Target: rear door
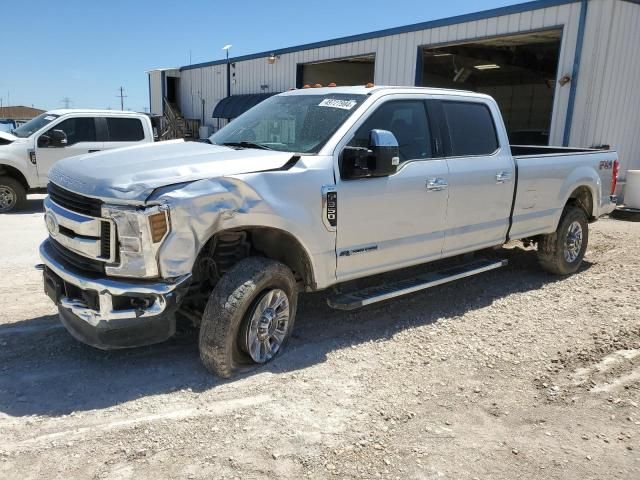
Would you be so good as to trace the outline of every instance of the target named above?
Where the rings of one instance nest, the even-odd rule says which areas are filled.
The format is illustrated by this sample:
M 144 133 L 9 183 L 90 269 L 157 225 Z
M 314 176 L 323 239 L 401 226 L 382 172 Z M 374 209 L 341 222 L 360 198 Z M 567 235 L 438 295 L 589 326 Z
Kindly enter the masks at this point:
M 350 179 L 340 177 L 339 154 L 336 160 L 338 167 L 336 174 L 339 178 L 337 184 L 337 278 L 342 281 L 429 261 L 440 257 L 443 244 L 448 193 L 446 187 L 448 174 L 446 161 L 439 153 L 427 113 L 425 95 L 395 95 L 381 98 L 374 104 L 366 117 L 357 122 L 345 141 L 349 146 L 368 147 L 370 131 L 374 129 L 389 130 L 395 135 L 400 147 L 400 164 L 396 173 L 387 177 Z
M 438 112 L 441 128 L 444 132 L 443 139 L 449 172 L 449 194 L 443 256 L 450 256 L 504 243 L 508 227 L 515 183 L 515 168 L 502 123 L 493 121 L 501 115 L 495 103 L 461 96 L 459 100 L 455 99 L 437 101 L 433 109 Z
M 145 131 L 143 126 L 142 119 L 135 117 L 117 117 L 106 117 L 100 120 L 104 123 L 104 128 L 106 132 L 106 136 L 104 145 L 104 149 L 119 148 L 146 142 L 145 137 Z

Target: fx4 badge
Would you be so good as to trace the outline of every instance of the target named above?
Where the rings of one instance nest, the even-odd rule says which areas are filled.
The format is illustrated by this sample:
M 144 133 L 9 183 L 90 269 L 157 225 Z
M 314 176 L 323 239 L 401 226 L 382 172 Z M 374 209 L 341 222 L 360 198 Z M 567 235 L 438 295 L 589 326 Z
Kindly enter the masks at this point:
M 605 169 L 612 169 L 613 167 L 613 163 L 615 163 L 611 160 L 604 160 L 599 162 L 599 168 L 600 170 Z

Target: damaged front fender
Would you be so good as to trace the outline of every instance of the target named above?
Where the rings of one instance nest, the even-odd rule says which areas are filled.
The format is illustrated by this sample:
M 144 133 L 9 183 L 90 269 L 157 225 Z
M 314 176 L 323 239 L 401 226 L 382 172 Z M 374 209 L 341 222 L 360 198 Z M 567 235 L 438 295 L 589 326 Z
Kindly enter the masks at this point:
M 166 187 L 160 189 L 151 196 L 148 201 L 167 205 L 170 210 L 171 231 L 165 240 L 159 252 L 159 263 L 161 275 L 166 278 L 180 276 L 191 272 L 197 255 L 206 242 L 217 232 L 228 228 L 237 215 L 261 214 L 273 215 L 273 212 L 256 191 L 240 180 L 232 178 L 219 178 L 199 180 L 176 188 Z

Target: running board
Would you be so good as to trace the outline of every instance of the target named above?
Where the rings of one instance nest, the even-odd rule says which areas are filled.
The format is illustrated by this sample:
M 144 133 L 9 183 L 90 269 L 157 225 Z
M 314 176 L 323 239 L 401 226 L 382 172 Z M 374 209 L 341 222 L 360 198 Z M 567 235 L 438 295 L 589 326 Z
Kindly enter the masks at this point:
M 469 263 L 452 267 L 384 285 L 375 286 L 348 293 L 342 293 L 328 298 L 327 302 L 330 307 L 341 310 L 354 310 L 368 305 L 415 292 L 502 267 L 509 262 L 505 259 L 500 261 L 486 260 L 479 260 Z

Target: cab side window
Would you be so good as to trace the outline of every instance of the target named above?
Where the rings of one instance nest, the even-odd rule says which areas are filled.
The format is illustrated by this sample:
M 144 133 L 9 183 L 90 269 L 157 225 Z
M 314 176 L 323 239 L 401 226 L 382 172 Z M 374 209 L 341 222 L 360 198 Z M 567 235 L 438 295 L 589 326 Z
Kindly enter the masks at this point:
M 348 145 L 356 147 L 368 147 L 370 130 L 375 129 L 388 130 L 394 134 L 398 142 L 401 162 L 411 160 L 431 158 L 433 154 L 432 149 L 432 140 L 428 124 L 427 116 L 424 102 L 417 100 L 398 100 L 385 103 L 375 110 L 358 130 Z
M 96 127 L 94 118 L 88 117 L 77 117 L 68 119 L 53 127 L 51 130 L 63 130 L 67 137 L 67 142 L 66 146 L 70 146 L 77 143 L 84 142 L 95 142 L 97 138 L 96 135 Z
M 108 141 L 113 142 L 125 142 L 140 141 L 144 139 L 144 132 L 142 123 L 139 119 L 131 118 L 115 118 L 111 117 L 106 119 L 107 121 L 108 135 Z
M 497 134 L 491 113 L 488 107 L 482 103 L 443 101 L 442 104 L 450 138 L 452 156 L 476 156 L 489 155 L 495 152 L 499 147 Z

